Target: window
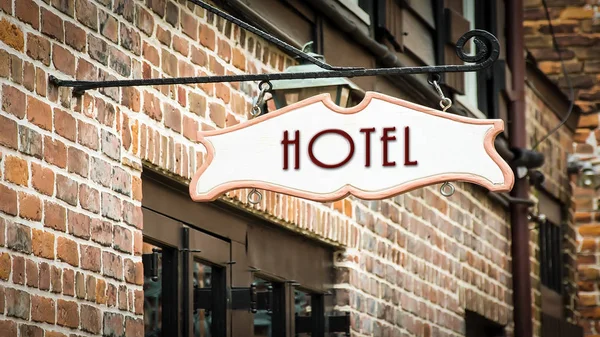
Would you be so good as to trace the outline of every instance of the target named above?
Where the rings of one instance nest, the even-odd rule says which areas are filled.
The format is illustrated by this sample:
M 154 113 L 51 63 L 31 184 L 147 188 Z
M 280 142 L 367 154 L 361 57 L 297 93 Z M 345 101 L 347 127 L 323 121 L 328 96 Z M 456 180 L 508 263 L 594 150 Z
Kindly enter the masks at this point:
M 542 285 L 559 294 L 562 293 L 562 234 L 561 227 L 547 220 L 539 225 L 540 268 L 540 276 Z
M 470 0 L 433 0 L 436 26 L 435 38 L 436 42 L 436 64 L 459 64 L 463 62 L 457 55 L 455 49 L 456 41 L 465 33 L 473 29 L 483 29 L 497 37 L 502 44 L 503 38 L 499 35 L 503 14 L 504 0 L 489 0 L 484 1 Z M 503 118 L 505 114 L 503 107 L 504 101 L 500 93 L 505 89 L 505 75 L 506 67 L 501 55 L 499 59 L 491 67 L 478 72 L 458 73 L 448 73 L 442 75 L 444 88 L 450 94 L 454 94 L 459 101 L 468 108 L 479 111 L 489 118 Z M 467 54 L 474 55 L 477 51 L 472 38 L 464 49 Z
M 466 310 L 465 313 L 466 337 L 504 337 L 506 336 L 504 327 L 474 312 Z
M 196 203 L 191 200 L 186 187 L 154 174 L 144 173 L 142 177 L 143 185 L 144 249 L 143 262 L 146 275 L 144 284 L 146 336 L 159 337 L 167 336 L 206 337 L 252 336 L 259 337 L 333 337 L 332 332 L 349 332 L 350 322 L 348 315 L 332 315 L 331 296 L 327 296 L 333 281 L 333 252 L 331 248 L 311 241 L 306 238 L 249 216 L 220 203 Z

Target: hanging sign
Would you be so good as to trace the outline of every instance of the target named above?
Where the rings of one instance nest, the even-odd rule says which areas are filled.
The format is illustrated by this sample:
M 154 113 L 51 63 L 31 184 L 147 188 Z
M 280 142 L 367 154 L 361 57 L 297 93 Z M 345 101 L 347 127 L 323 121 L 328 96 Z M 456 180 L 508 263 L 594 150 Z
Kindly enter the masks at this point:
M 504 127 L 503 121 L 468 118 L 447 113 L 374 92 L 369 92 L 359 105 L 346 109 L 335 105 L 328 94 L 319 95 L 226 129 L 198 133 L 199 142 L 207 149 L 207 159 L 195 174 L 190 186 L 190 196 L 195 201 L 212 201 L 227 191 L 243 188 L 262 189 L 322 202 L 336 201 L 349 195 L 364 199 L 382 199 L 425 186 L 450 181 L 464 181 L 480 185 L 491 191 L 510 191 L 514 181 L 513 171 L 495 150 L 494 140 Z

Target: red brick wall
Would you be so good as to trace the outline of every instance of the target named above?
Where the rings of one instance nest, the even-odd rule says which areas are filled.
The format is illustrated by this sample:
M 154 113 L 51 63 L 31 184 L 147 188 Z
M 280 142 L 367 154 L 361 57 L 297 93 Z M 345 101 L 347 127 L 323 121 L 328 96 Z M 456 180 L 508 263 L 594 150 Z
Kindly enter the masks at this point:
M 46 336 L 94 335 L 139 336 L 143 334 L 142 250 L 141 171 L 145 165 L 187 183 L 202 162 L 204 149 L 194 142 L 196 131 L 231 126 L 248 119 L 252 100 L 257 93 L 256 84 L 244 83 L 93 89 L 76 98 L 68 88 L 57 88 L 46 81 L 50 74 L 65 79 L 149 78 L 282 70 L 293 61 L 260 39 L 182 1 L 98 0 L 0 1 L 0 205 L 0 330 L 11 336 L 46 332 Z M 510 259 L 510 231 L 507 212 L 479 189 L 467 184 L 456 184 L 456 192 L 450 199 L 441 196 L 437 185 L 381 201 L 367 202 L 350 198 L 331 204 L 316 203 L 266 192 L 261 205 L 251 206 L 246 203 L 247 190 L 231 192 L 223 199 L 306 236 L 343 247 L 335 255 L 337 278 L 335 297 L 338 309 L 351 312 L 354 335 L 375 335 L 464 336 L 464 311 L 470 309 L 511 328 L 512 314 Z

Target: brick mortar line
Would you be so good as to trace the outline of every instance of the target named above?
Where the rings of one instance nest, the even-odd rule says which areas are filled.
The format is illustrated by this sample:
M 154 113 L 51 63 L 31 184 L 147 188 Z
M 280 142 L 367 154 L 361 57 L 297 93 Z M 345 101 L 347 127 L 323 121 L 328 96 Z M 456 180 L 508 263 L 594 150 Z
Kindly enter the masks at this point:
M 460 314 L 447 307 L 445 307 L 439 303 L 434 303 L 427 299 L 428 298 L 418 296 L 411 292 L 399 287 L 395 287 L 402 295 L 407 296 L 418 304 L 423 302 L 427 308 L 436 309 L 437 311 L 445 313 L 456 318 L 463 318 Z M 358 294 L 362 295 L 366 299 L 373 299 L 377 303 L 388 305 L 393 308 L 399 307 L 407 313 L 409 313 L 417 317 L 421 317 L 406 310 L 406 308 L 402 307 L 401 304 L 397 305 L 391 301 L 381 300 L 377 295 L 373 295 L 366 293 L 361 289 L 354 286 L 348 283 L 343 284 L 338 284 L 334 285 L 334 289 L 351 290 Z M 459 303 L 458 307 L 462 312 L 465 309 Z M 370 316 L 372 316 L 365 312 L 360 312 Z
M 409 253 L 407 249 L 403 248 L 387 239 L 388 238 L 378 236 L 376 233 L 373 233 L 379 241 L 388 242 L 392 245 L 391 246 L 408 255 L 414 256 L 416 259 L 421 260 L 428 266 L 429 262 L 424 260 L 423 258 L 419 257 L 412 253 Z M 437 252 L 447 257 L 451 261 L 455 261 L 463 264 L 458 258 L 451 255 L 447 252 L 441 249 Z M 414 239 L 421 240 L 421 243 L 430 244 L 426 241 L 420 238 L 419 236 L 407 231 L 410 236 L 413 236 Z M 473 248 L 473 253 L 481 256 L 482 260 L 489 261 L 485 256 L 481 255 Z M 468 249 L 465 245 L 455 242 L 457 245 L 462 246 Z M 443 269 L 434 266 L 436 270 L 443 271 Z M 506 272 L 502 268 L 498 266 L 499 271 Z M 433 246 L 432 250 L 437 250 L 437 246 Z M 370 231 L 365 226 L 364 229 Z M 495 265 L 495 263 L 490 263 L 490 265 Z M 367 250 L 363 250 L 370 253 L 372 253 Z M 404 230 L 403 226 L 400 230 Z M 503 252 L 500 253 L 504 254 Z
M 119 283 L 134 285 L 136 285 L 125 281 L 125 277 L 123 275 L 123 280 L 118 280 L 103 274 L 103 269 L 98 272 L 86 269 L 81 266 L 81 259 L 82 255 L 81 250 L 81 245 L 90 246 L 100 249 L 100 264 L 103 268 L 103 261 L 102 252 L 108 252 L 121 257 L 123 266 L 123 272 L 125 272 L 125 260 L 128 259 L 133 261 L 135 263 L 140 262 L 143 257 L 126 253 L 115 250 L 112 246 L 110 247 L 102 246 L 91 240 L 87 241 L 63 232 L 56 232 L 54 233 L 55 241 L 56 243 L 59 237 L 66 238 L 77 243 L 78 259 L 78 266 L 74 266 L 62 260 L 58 256 L 58 245 L 55 243 L 54 259 L 48 259 L 34 254 L 32 249 L 32 253 L 29 254 L 9 248 L 8 245 L 0 247 L 0 251 L 6 252 L 10 255 L 15 255 L 24 257 L 34 261 L 50 263 L 56 264 L 65 268 L 81 271 L 86 271 L 89 273 L 96 273 L 101 276 Z M 7 232 L 9 226 L 5 226 Z
M 28 170 L 31 163 L 35 163 L 45 168 L 50 169 L 56 174 L 56 172 L 75 181 L 79 184 L 84 184 L 95 189 L 99 192 L 105 192 L 119 197 L 120 201 L 127 201 L 137 206 L 141 206 L 141 202 L 133 199 L 133 197 L 114 190 L 110 187 L 106 187 L 101 184 L 96 182 L 89 177 L 91 173 L 91 168 L 88 173 L 88 177 L 83 177 L 76 173 L 68 171 L 68 164 L 66 168 L 61 168 L 49 163 L 43 159 L 38 158 L 7 147 L 1 146 L 4 149 L 3 154 L 15 157 L 21 158 L 28 162 Z M 111 165 L 111 162 L 107 162 L 111 167 L 111 173 L 114 166 L 122 169 L 130 175 L 130 177 L 138 177 L 138 171 L 132 170 L 121 163 L 117 163 L 121 165 Z M 30 179 L 28 179 L 28 186 L 22 186 L 6 180 L 2 180 L 6 183 L 13 186 L 23 188 L 28 188 L 32 191 L 48 197 L 52 197 L 37 191 L 33 186 L 29 186 Z M 90 158 L 102 159 L 103 158 L 93 155 L 98 153 L 88 149 L 87 153 Z M 68 205 L 72 207 L 80 207 L 78 199 L 78 205 Z M 96 214 L 93 213 L 82 208 L 82 210 L 91 214 Z M 89 160 L 87 165 L 90 165 L 91 160 Z M 137 174 L 131 174 L 129 170 Z M 30 174 L 27 178 L 31 178 Z M 57 194 L 55 190 L 53 194 Z M 56 198 L 58 200 L 64 201 L 63 200 Z M 0 115 L 3 115 L 1 111 Z
M 47 298 L 51 298 L 55 300 L 61 299 L 88 305 L 103 306 L 108 309 L 110 309 L 106 303 L 104 304 L 97 303 L 95 298 L 93 301 L 87 299 L 87 280 L 89 276 L 93 277 L 96 281 L 101 280 L 106 284 L 106 292 L 109 285 L 113 285 L 118 290 L 120 286 L 125 286 L 127 290 L 143 290 L 143 286 L 117 280 L 92 271 L 82 269 L 69 265 L 65 262 L 58 260 L 46 260 L 38 262 L 42 258 L 26 255 L 24 253 L 13 251 L 8 251 L 11 256 L 20 256 L 26 259 L 32 260 L 38 267 L 38 275 L 39 273 L 39 264 L 45 263 L 51 266 L 55 266 L 62 271 L 60 281 L 61 287 L 65 287 L 63 281 L 65 270 L 71 270 L 74 274 L 74 288 L 75 294 L 72 296 L 65 294 L 63 289 L 59 294 L 49 290 L 40 290 L 39 287 L 31 287 L 27 285 L 26 280 L 24 280 L 24 284 L 20 285 L 13 282 L 11 277 L 14 272 L 12 269 L 8 280 L 5 280 L 4 288 L 12 288 L 24 291 L 30 294 Z M 76 277 L 78 273 L 82 274 L 84 279 L 85 298 L 78 297 L 76 291 Z M 26 278 L 26 268 L 24 268 L 24 278 Z M 118 311 L 118 303 L 114 307 Z M 6 249 L 0 249 L 0 252 L 6 251 Z M 94 295 L 97 291 L 93 289 Z
M 39 221 L 35 221 L 19 217 L 19 215 L 13 216 L 12 216 L 2 212 L 3 218 L 16 224 L 23 225 L 30 228 L 52 233 L 56 239 L 60 236 L 81 243 L 81 244 L 86 243 L 87 246 L 92 246 L 103 249 L 105 251 L 109 251 L 122 257 L 136 257 L 131 260 L 136 260 L 138 256 L 133 252 L 134 248 L 133 235 L 135 235 L 134 230 L 132 230 L 132 252 L 130 253 L 120 251 L 114 248 L 112 242 L 110 247 L 108 247 L 96 242 L 91 238 L 93 237 L 90 233 L 90 239 L 86 239 L 76 236 L 72 233 L 68 232 L 68 225 L 65 232 L 55 229 L 51 227 L 47 227 L 43 224 L 43 220 Z M 130 226 L 124 224 L 112 222 L 113 227 L 118 226 L 123 227 L 127 229 Z M 55 256 L 57 256 L 58 246 L 55 244 Z M 109 219 L 108 222 L 111 222 Z M 137 229 L 138 231 L 142 230 Z

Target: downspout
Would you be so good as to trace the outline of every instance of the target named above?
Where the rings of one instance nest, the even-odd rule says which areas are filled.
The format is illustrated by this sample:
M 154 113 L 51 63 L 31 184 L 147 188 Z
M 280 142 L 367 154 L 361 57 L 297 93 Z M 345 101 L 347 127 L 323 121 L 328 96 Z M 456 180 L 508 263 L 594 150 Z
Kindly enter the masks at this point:
M 529 337 L 533 336 L 532 319 L 532 303 L 530 265 L 529 231 L 528 226 L 528 205 L 521 203 L 510 203 L 512 273 L 513 277 L 513 299 L 514 337 Z M 506 16 L 507 24 L 507 61 L 512 73 L 512 84 L 513 96 L 508 108 L 509 120 L 509 131 L 510 135 L 509 142 L 511 148 L 527 148 L 525 109 L 525 51 L 523 37 L 523 5 L 522 0 L 507 0 L 507 13 L 512 13 Z M 527 179 L 516 179 L 510 195 L 515 198 L 529 199 L 529 186 Z

